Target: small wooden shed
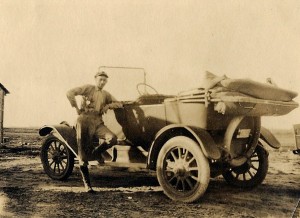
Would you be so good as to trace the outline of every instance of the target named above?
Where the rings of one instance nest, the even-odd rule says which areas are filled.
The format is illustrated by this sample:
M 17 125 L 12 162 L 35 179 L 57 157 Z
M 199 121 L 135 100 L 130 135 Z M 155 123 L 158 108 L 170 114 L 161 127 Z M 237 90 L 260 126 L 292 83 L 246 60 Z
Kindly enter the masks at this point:
M 0 82 L 0 143 L 4 142 L 3 141 L 3 126 L 4 110 L 4 96 L 7 94 L 9 94 L 9 92 Z

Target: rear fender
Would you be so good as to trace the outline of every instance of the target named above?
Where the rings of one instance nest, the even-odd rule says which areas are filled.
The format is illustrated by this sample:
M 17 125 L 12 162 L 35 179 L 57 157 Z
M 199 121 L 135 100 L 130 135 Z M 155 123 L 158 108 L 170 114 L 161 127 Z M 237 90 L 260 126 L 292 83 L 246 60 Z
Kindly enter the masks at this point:
M 280 142 L 277 139 L 269 130 L 263 127 L 261 127 L 260 134 L 260 136 L 259 141 L 262 142 L 262 141 L 269 145 L 271 147 L 275 149 L 279 149 L 281 146 Z
M 40 127 L 39 134 L 41 136 L 45 136 L 51 134 L 53 135 L 66 144 L 66 145 L 72 152 L 75 156 L 76 157 L 77 157 L 78 147 L 77 149 L 76 134 L 76 130 L 66 123 L 62 123 L 58 125 L 46 125 L 41 128 Z
M 172 124 L 163 128 L 157 133 L 155 138 L 150 148 L 148 156 L 147 164 L 149 169 L 155 170 L 156 166 L 157 159 L 159 152 L 163 145 L 167 141 L 173 137 L 178 136 L 186 136 L 196 141 L 199 145 L 204 154 L 208 159 L 212 159 L 217 160 L 221 157 L 221 153 L 216 144 L 208 132 L 202 129 L 196 128 L 191 128 L 183 125 L 177 124 Z

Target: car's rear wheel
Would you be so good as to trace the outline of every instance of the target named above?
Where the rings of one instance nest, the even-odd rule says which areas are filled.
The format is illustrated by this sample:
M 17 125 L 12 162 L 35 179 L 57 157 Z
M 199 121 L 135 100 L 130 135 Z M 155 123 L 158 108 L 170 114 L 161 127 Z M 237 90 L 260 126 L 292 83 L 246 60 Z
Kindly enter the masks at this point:
M 181 136 L 177 136 L 166 142 L 159 153 L 157 161 L 157 178 L 165 193 L 168 197 L 175 201 L 190 202 L 198 200 L 205 192 L 208 186 L 210 178 L 210 170 L 208 161 L 198 144 L 193 140 L 187 137 Z
M 74 156 L 66 145 L 57 138 L 51 135 L 47 137 L 42 145 L 41 149 L 41 153 L 40 155 L 44 170 L 47 175 L 51 178 L 57 180 L 64 180 L 68 178 L 71 174 L 73 170 L 74 166 Z
M 258 145 L 253 153 L 243 165 L 237 167 L 233 167 L 231 168 L 225 172 L 223 174 L 224 179 L 231 185 L 242 188 L 251 188 L 256 186 L 262 183 L 266 176 L 268 171 L 268 152 L 260 145 Z

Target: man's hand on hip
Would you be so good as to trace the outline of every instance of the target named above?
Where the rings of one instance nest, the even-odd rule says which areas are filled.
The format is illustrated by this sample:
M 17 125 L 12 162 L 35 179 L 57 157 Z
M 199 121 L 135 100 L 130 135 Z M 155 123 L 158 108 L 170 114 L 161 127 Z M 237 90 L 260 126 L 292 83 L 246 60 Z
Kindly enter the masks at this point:
M 79 116 L 83 111 L 83 109 L 78 109 L 80 108 L 76 107 L 76 111 Z

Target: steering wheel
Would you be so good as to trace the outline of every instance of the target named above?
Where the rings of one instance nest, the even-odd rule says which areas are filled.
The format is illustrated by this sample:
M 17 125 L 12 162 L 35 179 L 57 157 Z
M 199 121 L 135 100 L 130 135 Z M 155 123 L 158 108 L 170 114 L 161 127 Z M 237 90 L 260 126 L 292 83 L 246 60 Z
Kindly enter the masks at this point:
M 147 92 L 146 87 L 149 87 L 153 92 L 154 90 L 155 94 L 159 94 L 157 90 L 151 86 L 145 83 L 138 83 L 136 87 L 139 94 L 142 95 L 149 95 L 148 90 Z M 144 86 L 144 91 L 141 91 L 141 86 Z

